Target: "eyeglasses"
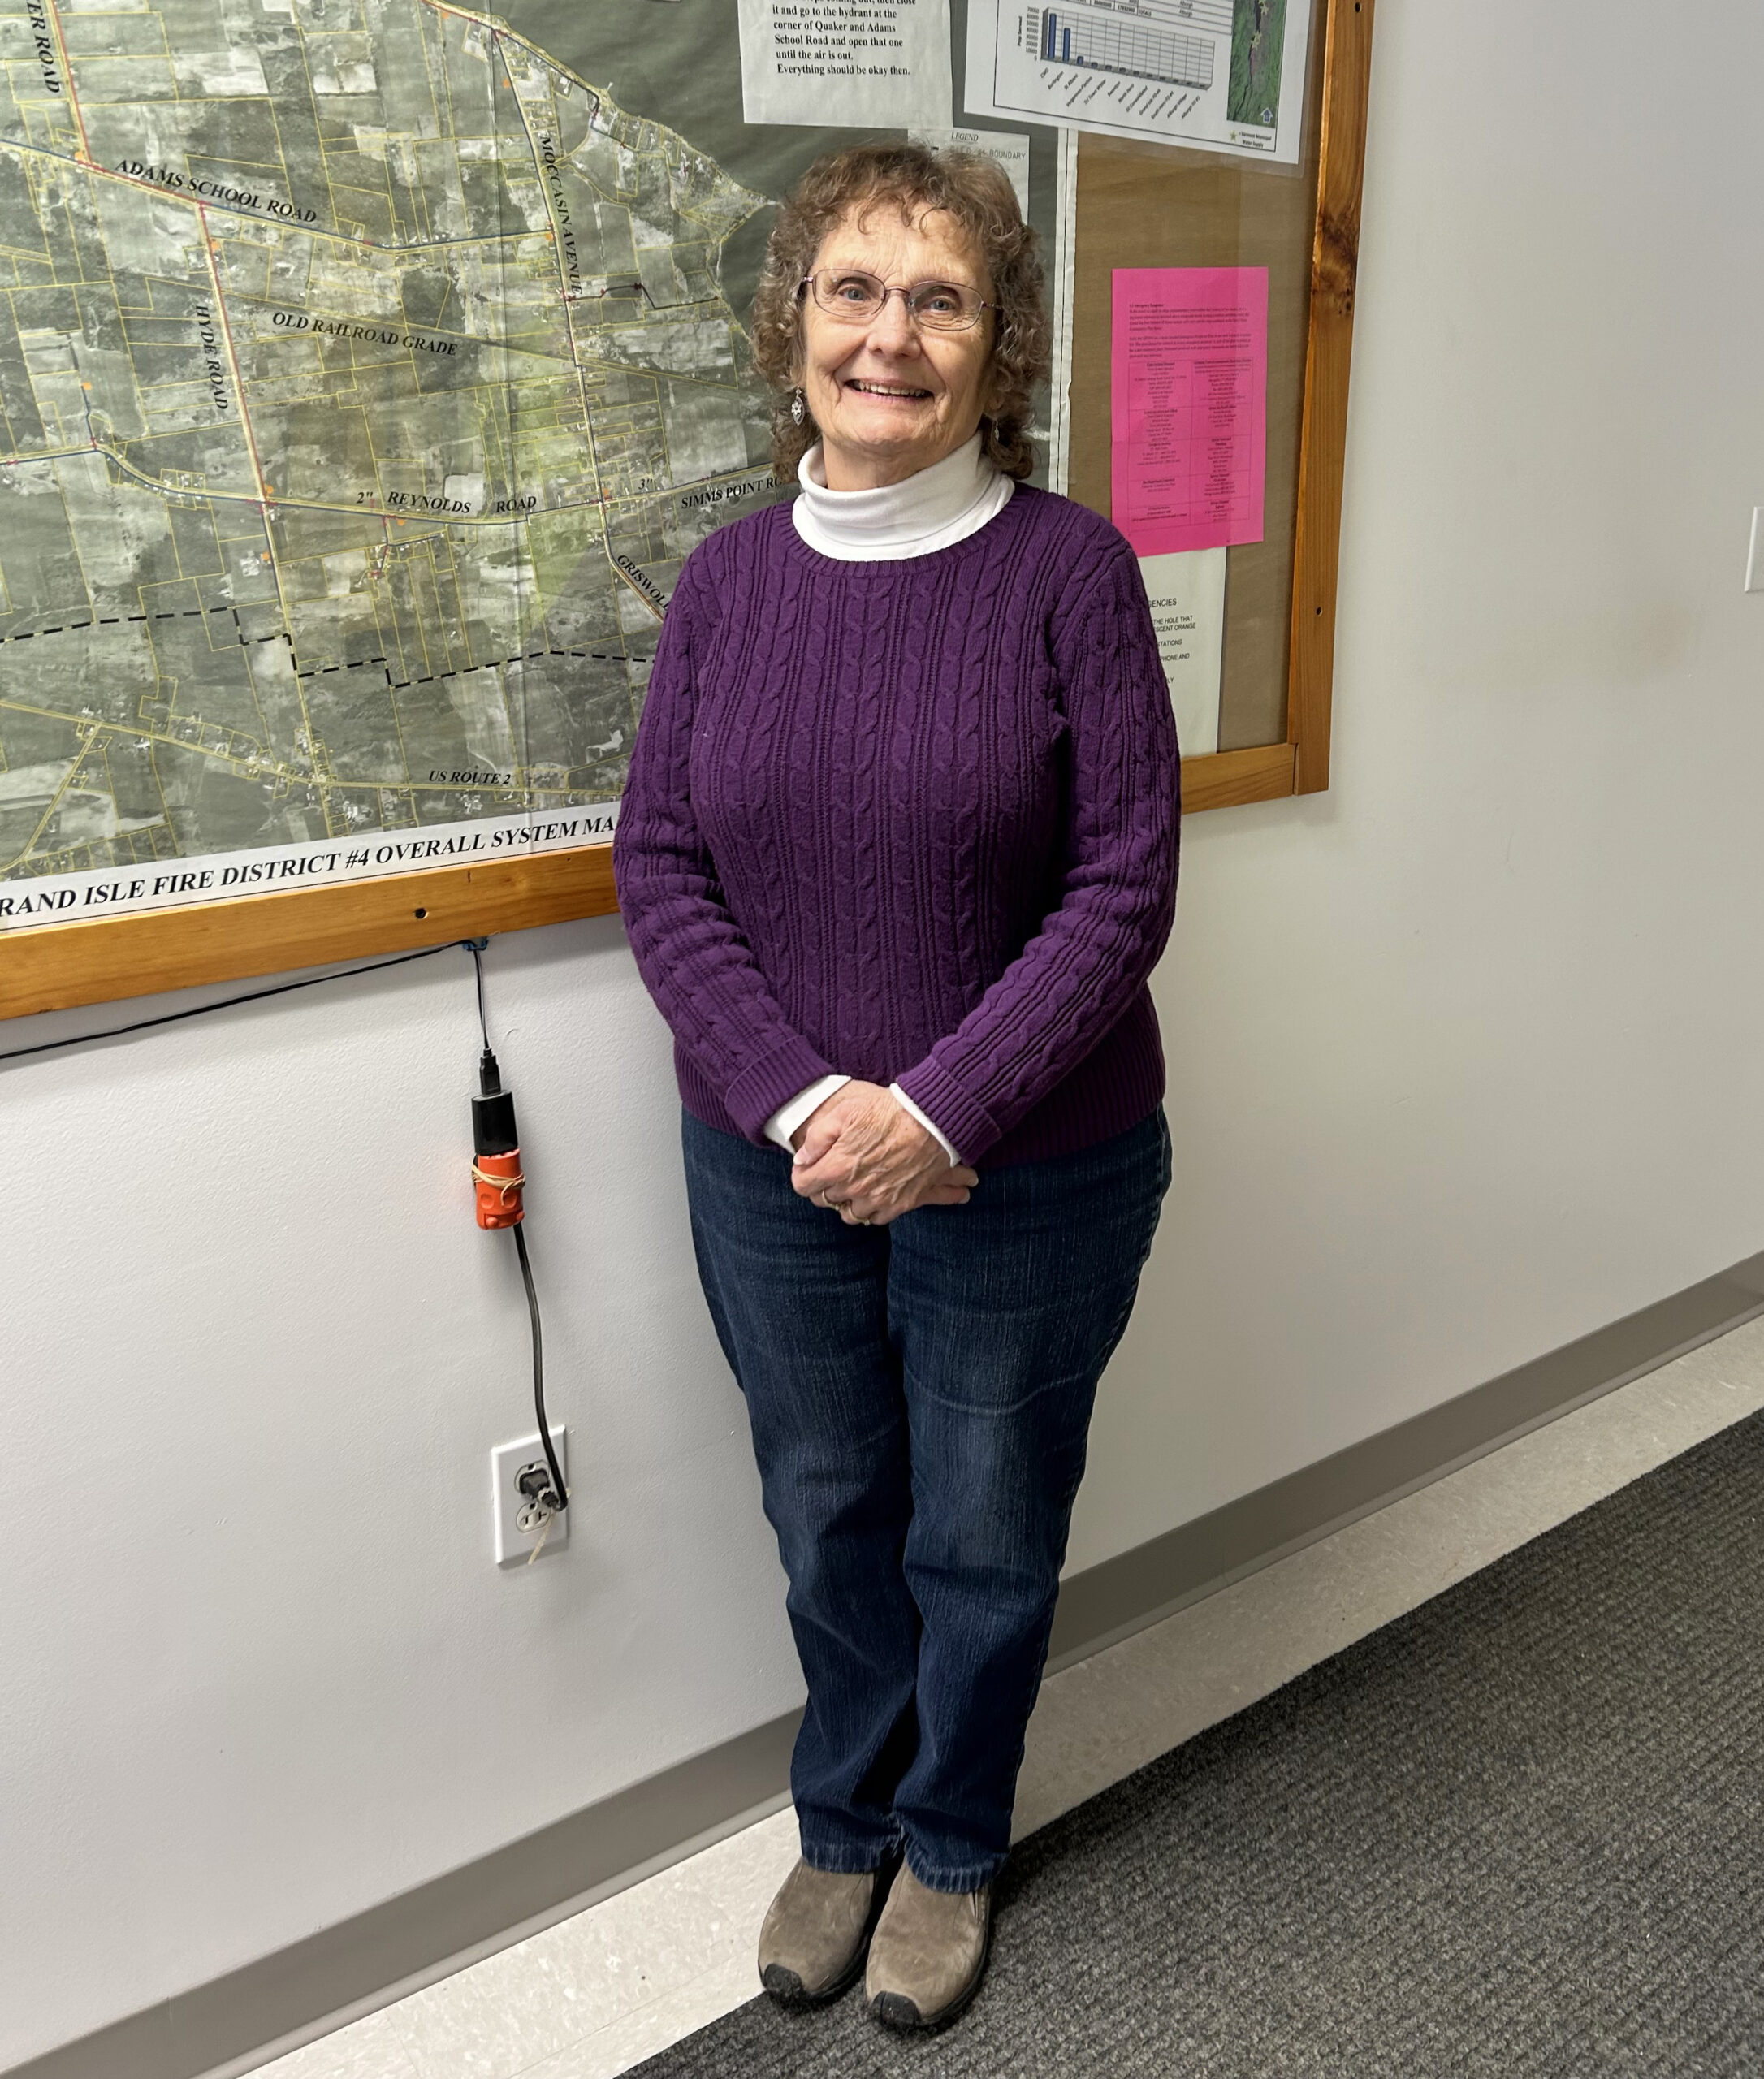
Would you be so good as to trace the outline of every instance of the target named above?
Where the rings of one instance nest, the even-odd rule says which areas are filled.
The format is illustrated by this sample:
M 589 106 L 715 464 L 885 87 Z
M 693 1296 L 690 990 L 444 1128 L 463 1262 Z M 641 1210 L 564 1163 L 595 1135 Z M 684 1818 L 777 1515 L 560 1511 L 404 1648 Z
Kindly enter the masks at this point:
M 822 269 L 805 278 L 798 286 L 798 296 L 805 288 L 811 292 L 817 305 L 839 322 L 854 324 L 870 323 L 881 313 L 891 296 L 899 294 L 910 318 L 923 330 L 954 333 L 973 328 L 985 309 L 1001 308 L 984 300 L 973 287 L 935 279 L 893 287 L 871 274 L 862 271 Z

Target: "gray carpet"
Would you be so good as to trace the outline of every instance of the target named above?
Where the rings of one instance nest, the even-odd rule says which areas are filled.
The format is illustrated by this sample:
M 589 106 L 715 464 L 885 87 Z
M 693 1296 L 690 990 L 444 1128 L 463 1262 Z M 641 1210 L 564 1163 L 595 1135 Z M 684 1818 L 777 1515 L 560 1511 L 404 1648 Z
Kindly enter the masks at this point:
M 644 2079 L 1559 2079 L 1764 2074 L 1764 1415 L 1748 1420 L 1545 1535 L 1167 1755 L 1025 1842 L 1001 1884 L 993 1966 L 970 2014 L 940 2036 L 900 2040 L 869 2022 L 856 1993 L 821 2012 L 792 2016 L 760 1999 L 640 2067 Z

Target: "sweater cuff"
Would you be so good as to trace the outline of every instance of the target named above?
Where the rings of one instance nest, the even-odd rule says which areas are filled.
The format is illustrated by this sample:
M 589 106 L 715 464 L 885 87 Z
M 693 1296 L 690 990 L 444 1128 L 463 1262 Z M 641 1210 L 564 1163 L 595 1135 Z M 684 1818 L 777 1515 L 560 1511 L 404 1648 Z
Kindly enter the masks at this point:
M 961 1152 L 961 1160 L 970 1165 L 1003 1134 L 987 1111 L 930 1055 L 897 1078 L 900 1091 L 933 1121 L 939 1135 Z
M 737 1077 L 723 1095 L 724 1106 L 746 1139 L 758 1145 L 767 1145 L 766 1123 L 774 1112 L 812 1083 L 835 1072 L 806 1040 L 793 1034 Z

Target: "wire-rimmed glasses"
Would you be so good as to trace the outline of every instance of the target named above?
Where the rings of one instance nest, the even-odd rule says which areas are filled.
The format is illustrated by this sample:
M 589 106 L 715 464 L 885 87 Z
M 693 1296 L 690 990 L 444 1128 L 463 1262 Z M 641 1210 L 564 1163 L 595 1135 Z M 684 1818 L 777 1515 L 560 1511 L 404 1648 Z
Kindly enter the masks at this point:
M 965 284 L 931 279 L 907 285 L 888 285 L 872 274 L 856 270 L 824 268 L 809 274 L 798 286 L 798 294 L 807 289 L 819 307 L 841 323 L 864 324 L 875 321 L 893 295 L 900 295 L 910 318 L 923 330 L 957 333 L 973 328 L 984 310 L 1000 307 L 987 302 L 975 288 Z

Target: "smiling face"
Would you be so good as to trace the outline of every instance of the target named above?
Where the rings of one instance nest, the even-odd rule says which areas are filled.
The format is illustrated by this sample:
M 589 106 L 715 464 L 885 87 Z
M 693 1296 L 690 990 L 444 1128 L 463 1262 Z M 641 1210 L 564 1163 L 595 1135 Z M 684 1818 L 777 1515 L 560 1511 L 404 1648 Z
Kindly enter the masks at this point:
M 919 328 L 898 295 L 888 296 L 880 313 L 863 323 L 841 322 L 805 290 L 801 300 L 800 383 L 822 435 L 826 482 L 834 491 L 873 488 L 901 481 L 951 454 L 974 435 L 988 407 L 994 313 L 988 309 L 968 331 L 939 333 Z M 969 287 L 990 303 L 993 292 L 984 266 L 953 219 L 943 211 L 926 211 L 909 225 L 892 202 L 854 211 L 822 241 L 813 268 L 865 272 L 895 287 L 935 279 Z

